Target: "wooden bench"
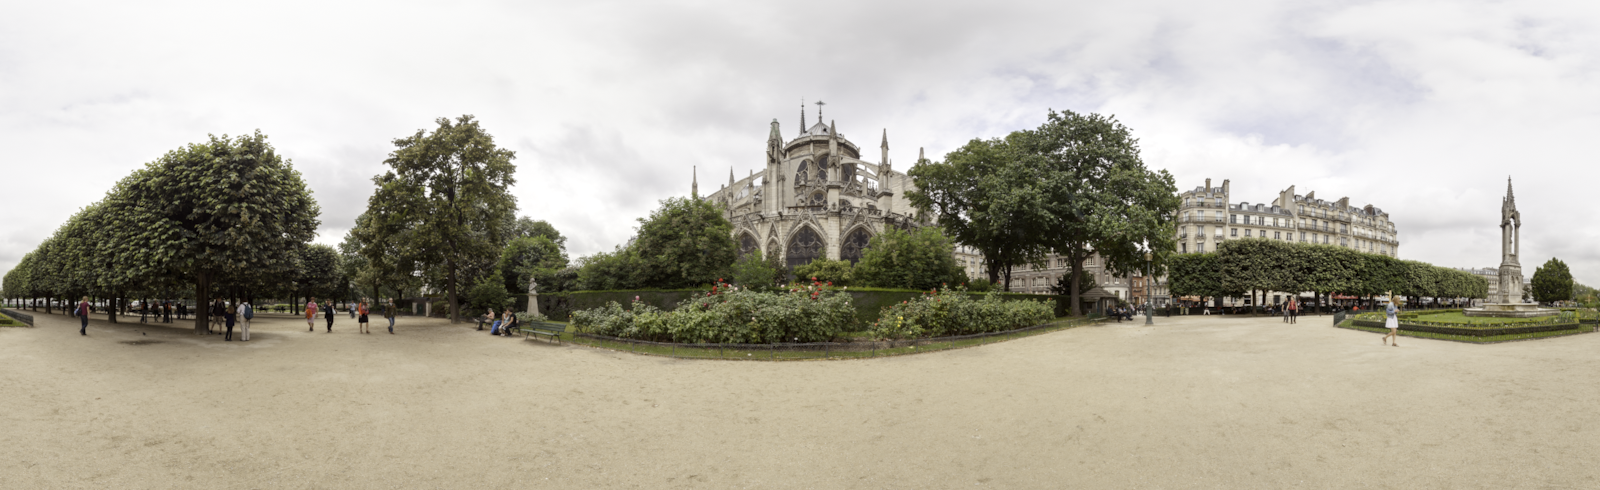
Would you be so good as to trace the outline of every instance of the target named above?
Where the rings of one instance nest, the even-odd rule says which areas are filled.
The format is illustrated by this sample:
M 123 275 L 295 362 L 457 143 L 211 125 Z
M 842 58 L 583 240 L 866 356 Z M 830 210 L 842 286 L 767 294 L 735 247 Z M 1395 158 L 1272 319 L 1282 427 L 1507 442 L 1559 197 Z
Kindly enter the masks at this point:
M 557 323 L 533 321 L 519 321 L 514 330 L 524 334 L 526 338 L 544 335 L 557 342 L 560 342 L 560 335 L 566 331 L 566 325 Z

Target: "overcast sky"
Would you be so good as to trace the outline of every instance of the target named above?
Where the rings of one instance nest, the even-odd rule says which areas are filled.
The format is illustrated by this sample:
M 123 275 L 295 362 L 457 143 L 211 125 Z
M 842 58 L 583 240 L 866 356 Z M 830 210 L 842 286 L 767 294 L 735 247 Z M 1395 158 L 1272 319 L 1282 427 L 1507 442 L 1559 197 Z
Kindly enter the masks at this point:
M 0 8 L 0 159 L 4 185 L 0 272 L 8 270 L 80 208 L 100 199 L 117 180 L 168 151 L 215 134 L 262 132 L 302 171 L 322 208 L 319 243 L 337 244 L 363 209 L 393 139 L 434 125 L 434 118 L 475 114 L 502 146 L 516 151 L 519 214 L 550 221 L 567 236 L 573 258 L 617 246 L 660 199 L 688 194 L 692 167 L 698 167 L 702 190 L 761 168 L 769 122 L 778 119 L 787 138 L 797 133 L 801 99 L 826 101 L 823 117 L 863 148 L 875 148 L 885 128 L 897 168 L 905 170 L 923 146 L 934 160 L 969 140 L 1039 126 L 1048 109 L 1114 114 L 1141 138 L 1146 165 L 1171 171 L 1182 190 L 1230 178 L 1235 201 L 1270 202 L 1282 188 L 1384 208 L 1399 227 L 1401 257 L 1454 267 L 1497 267 L 1500 200 L 1510 175 L 1524 219 L 1524 274 L 1554 256 L 1569 262 L 1579 282 L 1600 286 L 1600 225 L 1593 198 L 1600 183 L 1594 148 L 1600 122 L 1600 2 L 1033 1 L 1017 2 L 348 2 L 278 0 L 270 2 L 9 2 Z

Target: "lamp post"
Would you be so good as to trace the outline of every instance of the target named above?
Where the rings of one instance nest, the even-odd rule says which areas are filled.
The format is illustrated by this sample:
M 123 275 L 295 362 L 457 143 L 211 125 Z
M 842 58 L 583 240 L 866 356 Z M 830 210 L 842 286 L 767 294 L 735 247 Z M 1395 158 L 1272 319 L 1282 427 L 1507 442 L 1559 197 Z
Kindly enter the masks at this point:
M 1153 325 L 1153 313 L 1151 291 L 1152 272 L 1151 261 L 1152 255 L 1148 251 L 1145 255 L 1147 269 L 1145 279 L 1146 286 L 1145 305 L 1145 312 L 1146 320 L 1145 325 Z

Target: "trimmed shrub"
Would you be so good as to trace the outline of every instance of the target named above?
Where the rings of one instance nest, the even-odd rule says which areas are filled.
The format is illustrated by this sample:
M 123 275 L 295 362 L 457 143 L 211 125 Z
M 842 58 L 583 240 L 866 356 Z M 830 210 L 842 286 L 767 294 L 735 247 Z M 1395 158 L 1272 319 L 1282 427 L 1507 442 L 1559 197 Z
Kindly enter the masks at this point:
M 1038 301 L 1003 301 L 998 294 L 991 293 L 976 299 L 964 291 L 947 289 L 926 292 L 920 297 L 883 308 L 881 316 L 872 326 L 871 333 L 878 338 L 898 339 L 960 335 L 1004 331 L 1042 324 L 1055 318 L 1053 305 Z
M 703 296 L 683 300 L 670 312 L 641 301 L 634 301 L 627 310 L 614 300 L 599 308 L 573 311 L 571 322 L 578 331 L 624 338 L 663 342 L 698 343 L 738 343 L 745 344 L 829 341 L 845 331 L 854 321 L 855 308 L 850 304 L 850 296 L 825 285 L 818 284 L 776 293 L 759 292 L 719 283 Z

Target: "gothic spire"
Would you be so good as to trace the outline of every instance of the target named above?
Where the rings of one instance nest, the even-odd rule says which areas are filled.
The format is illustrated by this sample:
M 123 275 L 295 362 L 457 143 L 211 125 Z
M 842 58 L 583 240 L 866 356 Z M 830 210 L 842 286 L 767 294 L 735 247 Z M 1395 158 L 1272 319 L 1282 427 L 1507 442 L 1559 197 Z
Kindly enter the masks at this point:
M 692 178 L 691 193 L 691 197 L 697 199 L 698 197 L 697 172 L 697 167 L 692 167 Z
M 1508 186 L 1506 198 L 1509 201 L 1514 203 L 1514 195 L 1512 187 L 1512 179 L 1508 174 Z
M 889 146 L 887 142 L 887 138 L 886 127 L 883 132 L 883 136 L 881 145 L 881 149 L 888 150 Z
M 799 127 L 801 136 L 805 136 L 804 135 L 807 129 L 805 114 L 804 110 L 805 104 L 802 97 L 802 103 L 800 107 L 801 111 L 800 113 L 801 117 L 800 123 Z

